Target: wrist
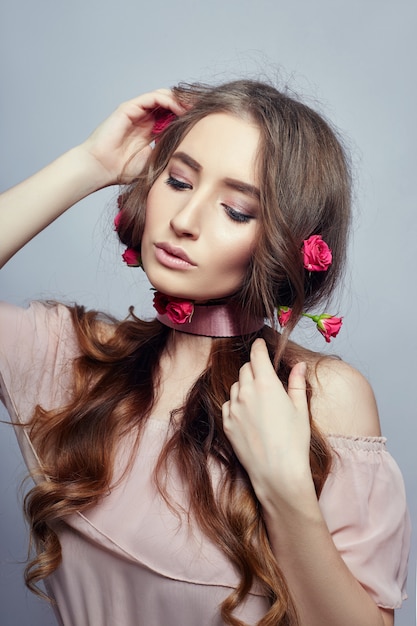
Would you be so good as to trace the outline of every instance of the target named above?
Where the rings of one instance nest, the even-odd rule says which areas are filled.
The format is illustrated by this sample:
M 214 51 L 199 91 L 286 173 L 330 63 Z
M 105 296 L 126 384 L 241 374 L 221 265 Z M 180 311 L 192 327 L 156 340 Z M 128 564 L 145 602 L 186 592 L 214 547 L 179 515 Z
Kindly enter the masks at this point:
M 100 162 L 90 151 L 86 143 L 81 143 L 68 151 L 64 156 L 68 158 L 68 165 L 72 174 L 77 180 L 80 190 L 85 195 L 89 194 L 111 185 L 117 183 L 116 177 L 103 166 Z
M 287 478 L 287 480 L 281 480 L 280 484 L 276 483 L 268 488 L 258 489 L 256 492 L 263 509 L 265 519 L 269 518 L 273 519 L 282 518 L 290 519 L 294 517 L 305 516 L 310 516 L 317 517 L 317 513 L 319 512 L 318 501 L 312 476 L 310 471 L 303 476 L 297 479 L 293 476 Z

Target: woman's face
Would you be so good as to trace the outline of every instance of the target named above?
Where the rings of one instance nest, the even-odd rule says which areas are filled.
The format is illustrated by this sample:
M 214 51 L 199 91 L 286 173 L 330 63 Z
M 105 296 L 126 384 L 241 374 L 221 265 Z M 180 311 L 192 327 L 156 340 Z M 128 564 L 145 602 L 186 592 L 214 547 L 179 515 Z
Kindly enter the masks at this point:
M 259 140 L 259 130 L 254 124 L 225 113 L 215 113 L 201 119 L 186 135 L 173 154 L 166 168 L 152 186 L 147 199 L 146 218 L 141 247 L 143 265 L 150 281 L 156 289 L 169 295 L 199 301 L 224 297 L 236 292 L 241 285 L 256 243 L 259 226 L 259 185 L 256 174 L 256 158 Z

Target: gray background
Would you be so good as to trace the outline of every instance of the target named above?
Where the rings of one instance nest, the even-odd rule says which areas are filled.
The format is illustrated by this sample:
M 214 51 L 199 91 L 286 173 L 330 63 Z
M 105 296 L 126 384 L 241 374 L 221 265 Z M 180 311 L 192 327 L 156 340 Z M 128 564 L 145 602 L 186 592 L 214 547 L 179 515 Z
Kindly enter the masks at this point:
M 415 317 L 417 309 L 414 264 L 416 260 L 415 154 L 416 68 L 416 4 L 410 0 L 290 1 L 215 0 L 204 3 L 162 0 L 158 2 L 87 0 L 3 0 L 0 10 L 1 111 L 1 188 L 15 184 L 85 137 L 119 102 L 153 88 L 171 85 L 180 80 L 218 80 L 243 75 L 277 77 L 331 118 L 344 134 L 353 155 L 356 181 L 354 240 L 351 247 L 351 260 L 338 312 L 345 313 L 344 329 L 331 348 L 369 377 L 377 395 L 384 433 L 405 477 L 412 517 L 417 520 L 416 460 L 415 355 L 417 346 Z M 19 304 L 38 297 L 67 298 L 123 315 L 132 302 L 145 315 L 150 314 L 148 285 L 140 272 L 123 267 L 110 223 L 116 190 L 105 190 L 77 205 L 11 260 L 0 277 L 0 297 Z M 25 474 L 11 428 L 0 424 L 0 622 L 3 626 L 55 624 L 50 608 L 25 591 L 21 578 L 26 551 L 26 533 L 20 510 L 19 484 Z M 397 615 L 397 626 L 412 626 L 415 618 L 415 544 L 410 560 L 409 600 Z M 300 329 L 300 340 L 309 342 L 314 335 L 307 329 Z M 315 347 L 324 348 L 321 337 Z

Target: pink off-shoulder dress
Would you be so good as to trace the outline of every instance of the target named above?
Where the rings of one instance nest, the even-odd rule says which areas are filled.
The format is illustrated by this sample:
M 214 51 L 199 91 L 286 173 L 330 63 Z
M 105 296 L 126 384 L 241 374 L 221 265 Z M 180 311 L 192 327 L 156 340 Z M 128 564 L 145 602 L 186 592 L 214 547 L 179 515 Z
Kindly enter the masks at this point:
M 169 433 L 169 423 L 149 419 L 131 470 L 100 503 L 83 512 L 69 516 L 59 531 L 63 557 L 62 564 L 47 581 L 48 589 L 55 599 L 58 623 L 70 626 L 222 626 L 219 606 L 237 583 L 238 578 L 233 566 L 218 547 L 185 518 L 179 519 L 159 496 L 153 481 L 153 470 L 160 451 Z M 404 599 L 410 531 L 402 475 L 386 448 L 385 439 L 328 436 L 335 461 L 320 498 L 321 510 L 335 544 L 350 570 L 380 607 L 398 608 Z M 24 425 L 30 418 L 37 403 L 47 409 L 63 405 L 68 399 L 71 380 L 71 365 L 79 350 L 68 310 L 62 305 L 49 307 L 35 302 L 27 310 L 6 304 L 0 305 L 0 369 L 1 397 L 14 421 Z M 256 584 L 236 615 L 249 624 L 255 624 L 266 612 L 269 603 Z M 17 427 L 16 432 L 28 469 L 38 468 L 37 456 L 25 429 Z M 168 487 L 173 500 L 187 509 L 187 490 L 172 467 Z M 119 451 L 115 469 L 115 479 L 122 470 L 130 451 L 130 442 L 125 440 Z M 213 467 L 213 482 L 219 480 Z

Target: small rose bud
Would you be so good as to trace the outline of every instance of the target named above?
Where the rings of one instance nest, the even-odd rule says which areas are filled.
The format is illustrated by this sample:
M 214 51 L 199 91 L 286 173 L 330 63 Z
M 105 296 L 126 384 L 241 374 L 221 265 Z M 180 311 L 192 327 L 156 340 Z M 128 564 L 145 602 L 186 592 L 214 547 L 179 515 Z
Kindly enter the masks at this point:
M 292 313 L 292 309 L 290 307 L 286 306 L 279 306 L 277 310 L 278 321 L 281 327 L 285 327 L 288 322 L 290 318 Z
M 337 317 L 326 314 L 321 314 L 317 322 L 317 327 L 320 333 L 324 336 L 325 340 L 329 343 L 332 337 L 336 337 L 341 329 L 342 323 L 342 318 Z

